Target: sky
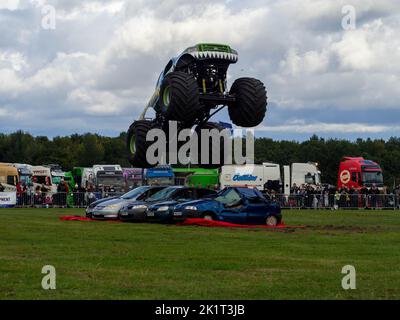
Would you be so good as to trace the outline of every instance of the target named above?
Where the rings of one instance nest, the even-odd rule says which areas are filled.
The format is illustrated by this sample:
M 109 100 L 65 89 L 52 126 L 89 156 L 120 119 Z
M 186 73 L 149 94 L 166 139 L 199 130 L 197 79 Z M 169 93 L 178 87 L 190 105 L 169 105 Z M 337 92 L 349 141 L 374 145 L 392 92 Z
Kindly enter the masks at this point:
M 256 136 L 284 140 L 305 140 L 314 134 L 326 138 L 387 138 L 400 135 L 400 2 L 396 0 L 247 0 L 199 0 L 195 1 L 179 0 L 0 0 L 0 132 L 7 133 L 21 129 L 36 135 L 54 136 L 88 132 L 117 137 L 139 116 L 153 92 L 159 74 L 171 57 L 176 56 L 186 48 L 200 42 L 227 43 L 239 52 L 239 61 L 229 68 L 228 81 L 230 86 L 236 78 L 249 76 L 261 79 L 268 91 L 268 113 L 262 124 L 255 129 Z M 215 120 L 229 122 L 229 113 L 225 110 L 216 116 Z

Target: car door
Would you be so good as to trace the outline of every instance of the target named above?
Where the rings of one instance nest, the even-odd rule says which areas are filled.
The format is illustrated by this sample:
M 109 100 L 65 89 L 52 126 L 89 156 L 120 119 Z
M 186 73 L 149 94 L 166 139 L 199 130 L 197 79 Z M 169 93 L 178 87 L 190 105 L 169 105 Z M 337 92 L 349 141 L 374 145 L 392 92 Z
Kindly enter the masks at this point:
M 246 209 L 244 200 L 238 192 L 234 189 L 230 189 L 224 197 L 225 198 L 222 204 L 222 208 L 219 214 L 219 220 L 220 220 L 232 223 L 236 223 L 241 224 L 246 223 L 247 219 L 247 214 L 245 209 Z
M 257 197 L 251 197 L 246 199 L 246 203 L 247 221 L 250 224 L 263 224 L 265 223 L 265 219 L 267 212 L 267 204 L 265 200 L 261 198 Z

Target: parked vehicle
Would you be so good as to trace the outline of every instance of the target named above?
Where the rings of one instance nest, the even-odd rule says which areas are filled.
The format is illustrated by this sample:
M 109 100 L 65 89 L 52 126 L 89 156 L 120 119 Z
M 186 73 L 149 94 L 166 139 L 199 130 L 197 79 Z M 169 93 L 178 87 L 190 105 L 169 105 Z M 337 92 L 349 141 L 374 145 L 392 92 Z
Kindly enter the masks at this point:
M 371 187 L 374 185 L 378 188 L 383 188 L 384 186 L 383 175 L 382 170 L 379 164 L 373 161 L 364 159 L 363 157 L 344 157 L 339 167 L 338 180 L 338 188 L 340 189 L 344 187 L 349 188 L 360 189 L 363 187 Z
M 174 173 L 170 165 L 161 165 L 154 168 L 150 168 L 145 170 L 145 174 L 146 184 L 149 185 L 174 185 Z
M 189 187 L 180 191 L 180 195 L 177 198 L 161 202 L 155 204 L 150 206 L 146 212 L 147 221 L 152 222 L 173 222 L 173 214 L 175 206 L 181 203 L 199 199 L 207 198 L 211 196 L 216 196 L 217 192 L 209 189 L 201 188 L 193 188 Z
M 219 192 L 217 196 L 213 199 L 206 199 L 188 202 L 176 205 L 173 214 L 175 221 L 181 221 L 190 218 L 202 218 L 210 220 L 222 221 L 241 224 L 265 224 L 271 226 L 275 226 L 282 222 L 281 208 L 279 204 L 272 202 L 263 196 L 261 192 L 255 188 L 233 187 L 228 187 Z
M 16 168 L 17 168 L 19 176 L 19 181 L 20 181 L 26 185 L 31 185 L 32 181 L 32 166 L 27 164 L 19 164 L 15 163 L 12 165 Z
M 307 163 L 294 163 L 290 166 L 283 166 L 284 187 L 283 191 L 285 195 L 290 195 L 290 189 L 295 185 L 300 186 L 304 184 L 315 188 L 318 185 L 322 185 L 321 177 L 321 173 L 318 167 L 318 163 L 309 162 Z
M 173 169 L 175 176 L 175 184 L 178 185 L 192 186 L 196 187 L 209 188 L 213 188 L 219 184 L 219 169 L 191 168 L 175 168 Z
M 143 184 L 144 176 L 144 169 L 138 168 L 123 168 L 123 174 L 125 186 L 125 189 L 130 190 L 142 185 Z
M 181 186 L 169 186 L 151 196 L 144 201 L 138 201 L 130 204 L 121 209 L 120 214 L 120 220 L 125 221 L 143 221 L 147 219 L 146 213 L 147 209 L 152 205 L 160 202 L 171 201 L 180 199 L 184 199 L 188 197 L 188 192 L 193 192 L 194 188 L 190 188 Z
M 52 193 L 56 193 L 57 191 L 57 186 L 53 182 L 50 168 L 42 166 L 33 166 L 32 169 L 32 178 L 34 189 L 35 189 L 39 186 L 40 188 L 43 184 L 47 190 Z
M 246 186 L 256 188 L 263 190 L 267 189 L 268 185 L 275 185 L 279 188 L 281 184 L 281 177 L 280 168 L 279 164 L 271 163 L 267 162 L 259 165 L 258 164 L 250 165 L 252 164 L 240 165 L 226 165 L 221 168 L 220 183 L 221 188 L 237 186 Z
M 91 210 L 87 210 L 87 217 L 94 219 L 102 219 L 100 220 L 109 219 L 119 219 L 119 211 L 126 205 L 132 202 L 139 201 L 143 201 L 158 192 L 165 188 L 161 186 L 142 186 L 134 189 L 125 194 L 120 197 L 116 197 L 111 199 L 105 199 L 105 201 L 100 202 Z
M 315 187 L 321 183 L 321 174 L 316 163 L 309 162 L 307 163 L 295 163 L 283 167 L 283 172 L 281 169 L 281 165 L 267 162 L 262 164 L 230 165 L 223 166 L 221 170 L 220 181 L 221 188 L 232 186 L 239 186 L 254 187 L 262 191 L 267 190 L 273 190 L 289 195 L 291 187 L 295 185 L 299 186 L 305 184 Z
M 98 189 L 111 189 L 115 192 L 119 192 L 124 191 L 125 186 L 124 182 L 123 173 L 122 169 L 120 165 L 93 165 L 93 171 L 95 182 L 95 187 Z
M 12 165 L 4 164 L 0 164 L 0 182 L 3 188 L 4 188 L 4 192 L 15 192 L 16 190 L 16 186 L 18 182 L 18 170 L 14 167 Z
M 95 177 L 93 168 L 82 168 L 81 173 L 81 187 L 84 188 L 88 188 L 89 186 L 93 186 L 94 189 L 95 185 Z
M 238 52 L 227 45 L 202 43 L 188 48 L 177 57 L 171 59 L 161 73 L 158 79 L 154 93 L 139 119 L 130 125 L 127 135 L 127 145 L 129 160 L 134 167 L 153 167 L 147 161 L 146 154 L 151 143 L 146 140 L 147 132 L 153 128 L 158 128 L 167 132 L 169 121 L 178 121 L 178 131 L 196 126 L 196 131 L 203 129 L 214 129 L 221 131 L 225 129 L 222 125 L 212 122 L 208 122 L 213 115 L 224 107 L 228 107 L 229 117 L 235 125 L 243 127 L 255 127 L 263 121 L 267 110 L 267 96 L 265 86 L 260 80 L 246 77 L 235 80 L 229 91 L 227 81 L 227 72 L 230 65 L 238 62 Z M 146 119 L 146 111 L 151 108 L 155 110 L 155 119 L 151 120 Z M 217 150 L 209 143 L 210 154 L 217 152 L 223 153 L 223 146 Z M 208 164 L 206 168 L 218 168 L 223 165 L 222 160 L 220 164 Z

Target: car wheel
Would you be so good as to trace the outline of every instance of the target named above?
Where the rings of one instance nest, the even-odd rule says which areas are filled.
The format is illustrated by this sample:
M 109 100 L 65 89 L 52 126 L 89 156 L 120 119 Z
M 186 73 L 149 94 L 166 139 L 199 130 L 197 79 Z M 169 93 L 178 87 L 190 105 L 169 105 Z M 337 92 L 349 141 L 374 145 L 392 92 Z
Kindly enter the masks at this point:
M 214 220 L 213 216 L 210 214 L 205 214 L 203 217 L 203 219 L 207 220 L 212 221 Z
M 266 225 L 271 226 L 277 226 L 278 222 L 277 218 L 274 216 L 268 216 L 266 219 Z

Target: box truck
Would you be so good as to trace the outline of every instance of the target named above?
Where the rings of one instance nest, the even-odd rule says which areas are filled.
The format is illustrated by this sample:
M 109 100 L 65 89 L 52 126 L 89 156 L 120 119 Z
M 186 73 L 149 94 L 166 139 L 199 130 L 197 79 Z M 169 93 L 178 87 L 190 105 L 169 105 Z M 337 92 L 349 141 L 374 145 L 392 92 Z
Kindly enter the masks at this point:
M 220 184 L 221 188 L 232 186 L 245 186 L 256 187 L 260 190 L 274 190 L 288 195 L 292 186 L 295 184 L 298 186 L 305 184 L 315 186 L 321 184 L 321 174 L 316 163 L 294 163 L 290 165 L 283 166 L 283 170 L 279 164 L 267 162 L 262 164 L 248 165 L 226 165 L 222 167 L 220 177 Z

